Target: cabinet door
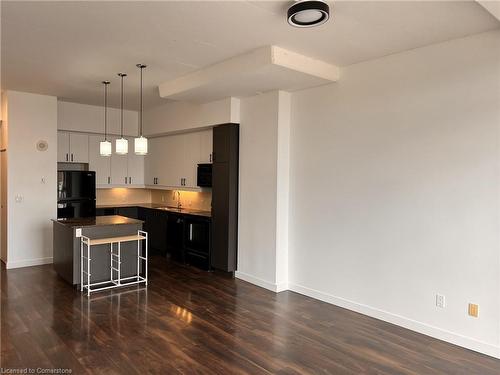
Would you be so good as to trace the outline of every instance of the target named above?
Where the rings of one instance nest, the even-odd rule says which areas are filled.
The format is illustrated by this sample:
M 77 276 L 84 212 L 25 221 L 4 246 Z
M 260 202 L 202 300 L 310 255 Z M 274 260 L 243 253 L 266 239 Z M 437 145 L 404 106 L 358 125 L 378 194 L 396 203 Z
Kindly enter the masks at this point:
M 69 147 L 70 149 L 69 133 L 65 132 L 58 132 L 58 146 L 57 144 L 58 150 L 58 162 L 70 162 L 70 152 Z
M 138 208 L 136 207 L 120 207 L 116 210 L 118 215 L 124 216 L 129 218 L 138 219 Z
M 191 133 L 183 134 L 183 151 L 181 160 L 179 162 L 182 168 L 181 173 L 181 178 L 184 178 L 184 183 L 183 187 L 188 187 L 193 188 L 197 187 L 197 165 L 200 159 L 201 147 L 201 135 L 200 131 L 195 133 Z
M 167 238 L 167 216 L 162 212 L 158 210 L 152 210 L 149 212 L 148 219 L 151 222 L 148 226 L 150 231 L 148 236 L 151 249 L 158 251 L 162 254 L 166 254 Z
M 228 163 L 214 163 L 213 168 L 212 195 L 212 248 L 211 265 L 215 268 L 228 271 L 229 267 L 228 261 L 229 231 L 228 221 L 229 223 L 229 185 L 230 181 L 229 174 L 229 167 Z
M 114 185 L 128 185 L 128 155 L 122 155 L 116 154 L 115 146 L 115 142 L 117 138 L 113 137 L 111 140 L 112 144 L 112 149 L 113 151 L 111 157 L 111 183 Z
M 161 162 L 161 153 L 162 151 L 161 138 L 153 138 L 148 140 L 148 154 L 144 158 L 144 183 L 147 185 L 155 185 L 155 180 L 158 176 L 159 172 L 159 166 Z
M 230 157 L 230 134 L 231 130 L 230 126 L 226 125 L 220 125 L 213 128 L 213 162 L 228 162 Z
M 180 261 L 184 261 L 184 217 L 181 215 L 168 214 L 167 233 L 167 237 L 166 248 L 168 253 L 175 259 Z
M 137 155 L 135 154 L 133 146 L 134 144 L 134 138 L 129 138 L 128 166 L 128 170 L 129 184 L 135 186 L 140 185 L 144 185 L 145 181 L 145 156 Z
M 110 157 L 100 156 L 100 143 L 103 139 L 103 136 L 91 135 L 89 138 L 89 170 L 96 172 L 96 187 L 104 187 L 110 184 L 111 171 L 110 168 L 111 162 Z
M 212 163 L 213 141 L 213 131 L 212 129 L 200 132 L 200 156 L 198 164 L 199 163 Z
M 70 160 L 71 162 L 84 163 L 89 163 L 89 136 L 85 134 L 73 133 L 69 133 L 69 140 Z
M 162 147 L 159 156 L 161 167 L 159 170 L 159 184 L 164 186 L 175 187 L 181 187 L 182 170 L 183 168 L 182 163 L 184 143 L 182 134 L 176 135 L 160 138 Z

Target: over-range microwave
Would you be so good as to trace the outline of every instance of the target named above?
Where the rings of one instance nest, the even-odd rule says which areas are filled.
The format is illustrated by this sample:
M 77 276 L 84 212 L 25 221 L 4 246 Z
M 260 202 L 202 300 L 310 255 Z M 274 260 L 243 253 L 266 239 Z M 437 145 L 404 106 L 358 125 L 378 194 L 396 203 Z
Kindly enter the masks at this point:
M 212 187 L 212 164 L 198 164 L 197 175 L 197 186 L 202 187 Z

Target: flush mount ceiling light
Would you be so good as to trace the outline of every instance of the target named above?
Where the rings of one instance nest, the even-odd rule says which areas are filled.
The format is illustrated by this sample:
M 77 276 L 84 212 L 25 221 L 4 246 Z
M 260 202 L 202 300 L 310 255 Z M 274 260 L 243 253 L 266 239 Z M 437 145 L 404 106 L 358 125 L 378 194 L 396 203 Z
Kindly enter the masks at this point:
M 295 27 L 305 28 L 318 26 L 328 21 L 329 17 L 329 6 L 324 1 L 316 0 L 299 0 L 289 7 L 287 14 L 287 20 L 289 24 Z
M 117 139 L 115 144 L 116 152 L 117 154 L 124 155 L 128 153 L 128 140 L 123 137 L 123 106 L 124 102 L 123 95 L 123 79 L 128 75 L 124 73 L 118 73 L 118 75 L 121 79 L 121 105 L 120 118 L 121 134 L 121 138 Z
M 134 139 L 134 149 L 136 155 L 147 155 L 148 151 L 148 140 L 143 135 L 143 71 L 147 66 L 143 64 L 137 64 L 136 67 L 140 69 L 140 102 L 139 133 L 139 137 Z
M 107 139 L 107 88 L 110 83 L 109 81 L 101 81 L 104 86 L 104 141 L 100 142 L 100 155 L 103 156 L 111 156 L 112 151 L 112 147 L 111 143 Z

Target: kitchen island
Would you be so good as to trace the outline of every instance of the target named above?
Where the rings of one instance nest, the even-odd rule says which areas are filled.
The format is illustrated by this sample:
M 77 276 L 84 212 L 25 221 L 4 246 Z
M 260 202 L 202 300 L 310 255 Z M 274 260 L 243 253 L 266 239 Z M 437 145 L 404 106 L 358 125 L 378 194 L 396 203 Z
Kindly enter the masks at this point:
M 53 266 L 58 275 L 72 285 L 80 284 L 81 270 L 80 260 L 81 256 L 81 235 L 92 239 L 136 235 L 138 230 L 142 230 L 143 221 L 118 215 L 98 216 L 87 218 L 78 218 L 53 220 Z M 109 280 L 110 274 L 110 244 L 92 246 L 92 272 L 91 279 L 92 283 Z M 121 272 L 124 277 L 137 275 L 137 242 L 126 242 L 121 245 Z M 142 264 L 140 270 L 142 271 Z

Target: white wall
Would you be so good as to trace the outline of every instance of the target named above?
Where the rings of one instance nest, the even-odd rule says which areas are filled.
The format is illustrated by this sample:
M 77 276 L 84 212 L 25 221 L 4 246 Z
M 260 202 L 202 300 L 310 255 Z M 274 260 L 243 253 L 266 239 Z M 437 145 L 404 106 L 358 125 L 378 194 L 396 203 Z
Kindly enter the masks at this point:
M 95 133 L 104 133 L 104 107 L 98 106 L 75 103 L 58 101 L 57 105 L 58 117 L 58 129 L 62 130 Z M 124 110 L 124 135 L 131 136 L 137 136 L 138 132 L 138 111 Z M 120 109 L 108 108 L 108 134 L 120 135 Z
M 50 220 L 57 217 L 57 101 L 55 97 L 11 91 L 5 93 L 7 101 L 8 132 L 7 189 L 7 267 L 12 268 L 52 262 L 52 224 Z M 48 150 L 42 153 L 36 149 L 36 142 L 43 139 L 48 142 Z M 21 202 L 16 202 L 16 196 L 23 197 Z
M 186 102 L 167 101 L 165 104 L 151 108 L 144 111 L 143 119 L 144 123 L 144 133 L 146 136 L 166 134 L 206 127 L 230 122 L 239 123 L 240 121 L 239 115 L 240 111 L 239 99 L 233 98 L 226 98 L 218 101 L 202 104 L 198 104 Z
M 243 99 L 241 103 L 240 144 L 239 217 L 238 266 L 237 277 L 275 291 L 286 289 L 288 266 L 288 173 L 288 141 L 290 121 L 290 95 L 284 92 L 274 91 L 265 94 Z
M 293 94 L 292 100 L 290 220 L 290 285 L 291 289 L 492 355 L 499 356 L 500 288 L 499 194 L 500 58 L 500 32 L 496 31 L 426 47 L 347 67 L 338 83 Z M 467 316 L 468 302 L 479 303 L 479 319 Z M 447 301 L 446 309 L 435 308 L 435 293 L 445 294 Z

